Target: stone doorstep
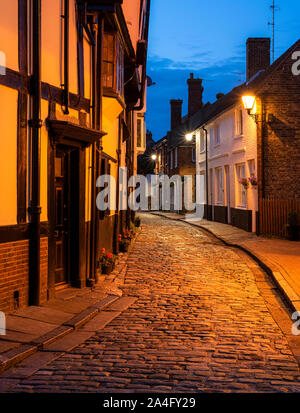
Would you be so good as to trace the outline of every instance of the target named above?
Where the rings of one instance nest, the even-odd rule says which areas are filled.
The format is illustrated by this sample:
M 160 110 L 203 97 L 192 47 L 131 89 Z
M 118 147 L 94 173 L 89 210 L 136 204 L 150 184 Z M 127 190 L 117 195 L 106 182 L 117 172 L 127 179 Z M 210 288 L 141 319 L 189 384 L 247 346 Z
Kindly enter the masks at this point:
M 115 302 L 120 297 L 116 296 L 109 296 L 104 299 L 96 303 L 76 316 L 72 318 L 61 326 L 56 328 L 40 337 L 32 340 L 32 342 L 25 344 L 21 344 L 19 347 L 12 349 L 0 354 L 0 373 L 15 365 L 26 358 L 35 353 L 46 346 L 48 346 L 57 340 L 72 332 L 89 321 L 92 318 L 96 316 L 99 312 Z
M 159 213 L 151 213 L 154 215 L 158 216 L 175 221 L 180 221 L 197 228 L 200 228 L 212 235 L 227 246 L 237 248 L 243 251 L 258 263 L 261 268 L 271 276 L 277 287 L 283 299 L 293 312 L 300 312 L 300 298 L 291 287 L 277 268 L 274 264 L 270 264 L 267 259 L 263 257 L 254 250 L 251 249 L 242 243 L 238 244 L 236 240 L 232 243 L 222 235 L 216 233 L 212 230 L 211 226 L 208 227 L 204 225 L 198 224 L 194 222 L 190 222 L 182 219 L 176 218 Z

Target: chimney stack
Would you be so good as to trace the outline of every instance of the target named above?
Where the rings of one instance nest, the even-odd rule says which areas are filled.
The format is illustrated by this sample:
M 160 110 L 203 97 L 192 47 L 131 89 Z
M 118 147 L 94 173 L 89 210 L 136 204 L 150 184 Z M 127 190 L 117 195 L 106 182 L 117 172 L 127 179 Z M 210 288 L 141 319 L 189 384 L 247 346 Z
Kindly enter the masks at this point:
M 181 124 L 182 118 L 182 105 L 183 101 L 181 100 L 174 100 L 174 99 L 170 101 L 171 109 L 171 130 L 175 129 L 175 128 Z
M 188 85 L 188 116 L 190 117 L 201 109 L 203 105 L 202 97 L 203 95 L 203 91 L 202 80 L 204 79 L 195 78 L 194 80 L 194 76 L 191 72 L 190 77 L 187 81 Z
M 266 69 L 270 66 L 270 58 L 271 38 L 248 38 L 247 43 L 247 81 L 249 81 L 258 71 Z

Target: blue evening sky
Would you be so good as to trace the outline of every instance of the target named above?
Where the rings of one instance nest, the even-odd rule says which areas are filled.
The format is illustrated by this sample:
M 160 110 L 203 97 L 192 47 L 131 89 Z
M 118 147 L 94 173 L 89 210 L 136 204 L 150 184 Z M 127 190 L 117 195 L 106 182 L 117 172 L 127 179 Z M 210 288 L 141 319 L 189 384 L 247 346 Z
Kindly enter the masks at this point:
M 170 99 L 183 99 L 183 115 L 187 114 L 187 86 L 186 81 L 192 71 L 196 77 L 204 78 L 204 102 L 214 102 L 216 94 L 220 92 L 226 93 L 245 79 L 245 71 L 246 41 L 248 37 L 271 37 L 272 30 L 268 23 L 272 21 L 271 0 L 212 0 L 208 1 L 196 0 L 152 0 L 149 40 L 148 74 L 157 85 L 147 88 L 148 93 L 147 114 L 146 118 L 147 128 L 151 130 L 155 140 L 162 138 L 170 128 Z M 279 9 L 276 13 L 276 38 L 275 59 L 283 53 L 295 42 L 300 38 L 300 0 L 276 0 Z

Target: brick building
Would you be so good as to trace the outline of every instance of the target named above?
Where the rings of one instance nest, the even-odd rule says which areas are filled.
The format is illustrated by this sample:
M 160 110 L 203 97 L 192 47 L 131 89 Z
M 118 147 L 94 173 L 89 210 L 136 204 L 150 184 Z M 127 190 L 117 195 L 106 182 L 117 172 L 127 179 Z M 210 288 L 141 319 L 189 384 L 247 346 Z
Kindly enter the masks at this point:
M 218 94 L 216 102 L 205 106 L 190 119 L 197 125 L 188 132 L 196 136 L 197 173 L 203 178 L 200 190 L 206 207 L 208 217 L 220 222 L 232 224 L 247 230 L 276 235 L 284 235 L 287 216 L 291 209 L 300 210 L 300 77 L 293 73 L 292 67 L 295 62 L 295 52 L 300 52 L 300 41 L 298 41 L 271 65 L 270 60 L 270 38 L 250 38 L 247 42 L 247 78 L 246 82 L 225 95 Z M 247 95 L 250 99 L 251 104 L 246 111 L 243 101 Z M 254 178 L 254 184 L 250 183 L 249 178 Z

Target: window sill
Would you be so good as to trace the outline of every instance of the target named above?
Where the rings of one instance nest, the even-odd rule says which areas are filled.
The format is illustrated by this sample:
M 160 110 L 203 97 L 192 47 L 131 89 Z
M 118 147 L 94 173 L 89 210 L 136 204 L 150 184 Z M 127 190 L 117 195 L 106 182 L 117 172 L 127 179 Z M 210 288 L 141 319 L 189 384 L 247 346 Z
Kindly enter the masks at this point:
M 247 206 L 242 206 L 240 205 L 235 208 L 242 210 L 247 210 Z
M 244 134 L 239 134 L 241 135 L 236 135 L 235 134 L 234 139 L 236 139 L 236 140 L 244 138 Z

